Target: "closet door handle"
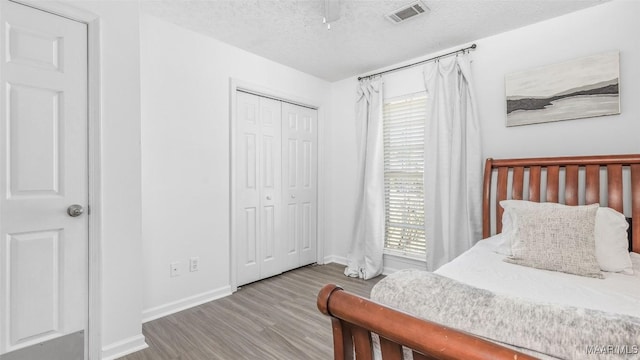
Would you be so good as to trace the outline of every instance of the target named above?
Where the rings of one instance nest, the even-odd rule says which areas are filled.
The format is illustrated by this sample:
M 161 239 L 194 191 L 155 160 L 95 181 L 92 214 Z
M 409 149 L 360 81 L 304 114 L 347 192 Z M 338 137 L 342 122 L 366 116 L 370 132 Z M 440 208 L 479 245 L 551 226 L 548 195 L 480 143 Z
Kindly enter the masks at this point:
M 271 200 L 271 196 L 267 195 L 266 198 L 266 200 Z
M 289 196 L 292 198 L 290 199 L 294 199 L 297 197 L 295 196 L 297 195 L 293 194 Z

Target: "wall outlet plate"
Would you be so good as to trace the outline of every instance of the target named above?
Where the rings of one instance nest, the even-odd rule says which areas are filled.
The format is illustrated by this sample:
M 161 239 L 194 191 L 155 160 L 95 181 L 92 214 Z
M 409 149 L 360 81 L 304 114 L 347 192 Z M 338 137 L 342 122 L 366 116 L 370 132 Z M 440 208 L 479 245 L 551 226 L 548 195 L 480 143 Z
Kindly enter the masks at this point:
M 199 257 L 192 257 L 191 256 L 189 266 L 190 264 L 189 270 L 190 268 L 190 272 L 194 272 L 199 270 Z
M 175 277 L 180 275 L 180 263 L 178 262 L 173 262 L 171 263 L 170 264 L 170 277 Z

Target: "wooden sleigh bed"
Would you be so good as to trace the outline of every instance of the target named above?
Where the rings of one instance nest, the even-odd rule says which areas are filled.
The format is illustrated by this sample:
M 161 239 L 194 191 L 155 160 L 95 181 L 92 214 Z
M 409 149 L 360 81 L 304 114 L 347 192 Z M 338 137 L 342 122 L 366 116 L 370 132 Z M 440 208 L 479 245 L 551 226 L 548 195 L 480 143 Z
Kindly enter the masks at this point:
M 483 193 L 483 238 L 502 231 L 503 208 L 499 205 L 500 201 L 510 199 L 578 205 L 598 203 L 602 206 L 610 207 L 630 218 L 629 252 L 640 253 L 640 155 L 622 155 L 486 160 Z M 411 350 L 415 360 L 428 359 L 535 359 L 535 357 L 458 330 L 419 318 L 347 292 L 335 285 L 330 284 L 323 287 L 317 297 L 317 307 L 323 313 L 331 317 L 335 359 L 373 359 L 376 341 L 372 341 L 372 332 L 379 337 L 379 347 L 383 359 L 403 359 L 403 348 Z

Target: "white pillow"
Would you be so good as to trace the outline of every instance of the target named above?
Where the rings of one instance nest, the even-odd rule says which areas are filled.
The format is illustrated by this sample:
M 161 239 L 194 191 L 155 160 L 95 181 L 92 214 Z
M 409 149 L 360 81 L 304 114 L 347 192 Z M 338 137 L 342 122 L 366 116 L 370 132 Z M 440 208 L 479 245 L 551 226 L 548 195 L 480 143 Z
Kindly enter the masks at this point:
M 596 216 L 595 233 L 596 257 L 600 266 L 601 270 L 611 272 L 621 272 L 629 275 L 633 274 L 633 269 L 628 250 L 628 241 L 627 232 L 628 224 L 623 214 L 607 207 L 599 207 Z M 565 207 L 568 205 L 547 202 L 541 203 L 519 200 L 504 200 L 499 203 L 504 209 L 502 221 L 502 240 L 496 252 L 508 256 L 512 255 L 511 248 L 513 240 L 513 223 L 510 209 L 527 207 L 525 208 L 535 207 L 542 208 Z
M 620 272 L 631 275 L 633 274 L 633 269 L 628 247 L 629 247 L 627 230 L 629 225 L 624 215 L 611 208 L 605 207 L 600 207 L 597 211 L 595 228 L 596 248 L 596 256 L 602 270 L 610 272 Z
M 538 207 L 517 207 L 510 210 L 513 223 L 512 255 L 503 260 L 507 262 L 536 268 L 563 272 L 583 276 L 603 278 L 595 254 L 595 226 L 598 203 L 587 206 Z
M 640 280 L 640 254 L 632 252 L 631 251 L 630 255 L 633 266 L 634 272 L 634 276 L 639 278 Z

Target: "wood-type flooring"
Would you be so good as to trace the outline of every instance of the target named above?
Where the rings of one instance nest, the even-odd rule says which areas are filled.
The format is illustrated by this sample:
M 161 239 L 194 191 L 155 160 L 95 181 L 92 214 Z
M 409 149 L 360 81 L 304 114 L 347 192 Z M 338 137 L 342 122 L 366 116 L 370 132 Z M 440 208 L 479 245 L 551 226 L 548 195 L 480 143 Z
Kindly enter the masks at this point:
M 143 333 L 150 348 L 126 356 L 120 360 L 200 360 L 273 359 L 280 360 L 333 359 L 331 323 L 329 318 L 317 311 L 316 296 L 321 287 L 328 283 L 334 283 L 353 293 L 368 297 L 371 289 L 382 277 L 367 281 L 347 277 L 343 275 L 344 266 L 336 264 L 313 265 L 290 271 L 274 277 L 243 286 L 232 295 L 143 324 Z

